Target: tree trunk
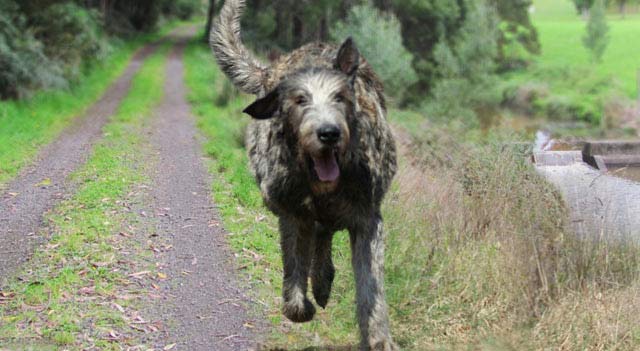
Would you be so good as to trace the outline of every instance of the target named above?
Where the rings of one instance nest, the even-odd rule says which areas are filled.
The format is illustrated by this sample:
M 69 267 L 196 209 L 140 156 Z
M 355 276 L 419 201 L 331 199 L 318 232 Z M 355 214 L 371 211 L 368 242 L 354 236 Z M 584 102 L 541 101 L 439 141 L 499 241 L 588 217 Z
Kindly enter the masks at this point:
M 109 14 L 109 8 L 110 8 L 109 4 L 109 0 L 101 0 L 100 3 L 100 10 L 102 13 L 104 17 L 105 21 L 105 23 L 109 21 L 107 21 Z
M 392 7 L 391 0 L 375 0 L 374 2 L 375 6 L 379 8 L 380 10 L 388 12 L 391 11 Z
M 322 42 L 326 42 L 328 39 L 328 15 L 326 10 L 325 13 L 321 19 L 318 31 L 318 40 Z
M 205 28 L 205 31 L 203 39 L 204 43 L 209 41 L 209 36 L 211 31 L 214 13 L 215 11 L 215 0 L 209 0 L 209 7 L 207 16 L 207 20 Z
M 637 86 L 638 102 L 640 106 L 640 68 L 638 68 L 637 71 Z
M 625 18 L 626 14 L 626 1 L 620 1 L 619 4 L 619 11 L 623 19 Z
M 302 45 L 304 38 L 304 23 L 302 18 L 297 14 L 296 13 L 293 17 L 293 45 L 294 47 L 298 47 Z

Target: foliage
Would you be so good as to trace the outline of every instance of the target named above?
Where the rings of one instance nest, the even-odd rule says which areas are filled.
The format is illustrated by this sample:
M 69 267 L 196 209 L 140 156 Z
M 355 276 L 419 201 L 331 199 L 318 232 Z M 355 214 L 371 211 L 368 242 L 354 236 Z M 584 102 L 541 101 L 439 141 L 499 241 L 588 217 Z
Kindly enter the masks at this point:
M 499 50 L 498 61 L 501 69 L 506 70 L 523 66 L 532 59 L 532 55 L 540 53 L 540 44 L 538 40 L 537 30 L 533 25 L 529 16 L 529 9 L 532 5 L 532 0 L 491 0 L 490 2 L 497 10 L 500 21 L 499 27 L 500 35 L 498 43 Z
M 187 0 L 172 0 L 174 1 L 165 0 L 162 9 L 162 13 L 166 16 L 172 17 L 176 17 L 182 20 L 186 20 L 190 18 L 201 10 L 201 5 L 199 1 Z
M 364 5 L 353 7 L 344 21 L 338 22 L 331 31 L 331 35 L 336 42 L 340 42 L 350 36 L 354 39 L 364 56 L 384 82 L 386 93 L 401 101 L 410 86 L 418 80 L 411 64 L 413 57 L 402 45 L 400 22 L 391 14 L 382 13 L 370 6 Z
M 429 93 L 439 78 L 438 65 L 435 56 L 435 49 L 439 43 L 450 46 L 455 44 L 455 39 L 464 23 L 468 5 L 474 1 L 468 0 L 445 1 L 437 0 L 418 1 L 410 0 L 393 0 L 392 4 L 394 12 L 402 23 L 402 32 L 404 44 L 414 55 L 413 65 L 420 79 L 412 88 L 413 95 L 411 99 L 412 104 L 420 104 L 424 99 L 425 95 Z
M 605 51 L 609 43 L 609 26 L 607 25 L 605 0 L 596 0 L 592 7 L 591 6 L 590 17 L 587 26 L 587 32 L 583 39 L 584 46 L 591 51 L 593 62 L 601 62 Z
M 529 69 L 526 75 L 514 77 L 504 85 L 503 102 L 505 107 L 514 108 L 523 113 L 534 116 L 540 116 L 556 122 L 586 122 L 594 126 L 599 126 L 607 105 L 620 95 L 620 88 L 616 86 L 608 76 L 601 76 L 589 67 L 552 66 L 537 64 Z
M 95 60 L 102 60 L 109 49 L 99 25 L 98 12 L 88 10 L 73 3 L 56 3 L 32 14 L 29 21 L 35 36 L 43 45 L 45 55 L 65 68 L 65 78 L 74 80 L 81 72 L 83 64 L 87 64 L 86 59 L 91 57 Z
M 176 17 L 184 19 L 196 13 L 200 8 L 200 0 L 139 0 L 135 1 L 125 0 L 0 0 L 0 73 L 0 99 L 19 98 L 27 97 L 33 91 L 50 88 L 64 88 L 77 80 L 87 68 L 105 58 L 111 45 L 104 31 L 126 35 L 154 30 L 162 17 L 171 18 Z
M 579 13 L 585 13 L 589 11 L 593 6 L 596 0 L 573 0 L 574 3 L 576 8 Z
M 440 119 L 451 119 L 460 118 L 466 121 L 471 126 L 477 126 L 478 118 L 477 112 L 482 112 L 485 108 L 491 110 L 499 101 L 499 94 L 496 90 L 495 61 L 497 50 L 496 15 L 491 7 L 479 3 L 468 9 L 467 19 L 451 46 L 444 41 L 440 42 L 435 48 L 434 56 L 437 67 L 438 78 L 432 91 L 432 97 L 424 107 L 427 115 Z
M 37 40 L 31 31 L 27 27 L 27 19 L 20 11 L 16 3 L 9 0 L 0 0 L 0 68 L 0 99 L 9 98 L 17 98 L 25 96 L 30 90 L 42 88 L 59 87 L 65 84 L 61 68 L 57 63 L 46 56 L 42 43 Z

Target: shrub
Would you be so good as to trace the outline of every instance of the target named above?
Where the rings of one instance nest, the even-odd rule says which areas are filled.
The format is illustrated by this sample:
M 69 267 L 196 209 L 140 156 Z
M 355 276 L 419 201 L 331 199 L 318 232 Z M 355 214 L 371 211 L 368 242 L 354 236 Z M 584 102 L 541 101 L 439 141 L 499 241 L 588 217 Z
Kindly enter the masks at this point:
M 83 8 L 73 3 L 61 3 L 52 5 L 34 13 L 30 20 L 30 24 L 34 29 L 35 37 L 43 43 L 45 54 L 51 59 L 56 61 L 65 68 L 65 76 L 71 80 L 79 75 L 83 64 L 105 57 L 108 47 L 100 28 L 97 13 Z
M 477 126 L 478 120 L 478 112 L 496 107 L 500 100 L 500 94 L 495 88 L 497 81 L 495 74 L 496 67 L 495 60 L 497 56 L 497 37 L 496 14 L 492 8 L 481 2 L 472 7 L 465 23 L 459 34 L 459 38 L 452 44 L 442 41 L 436 45 L 434 55 L 438 68 L 439 79 L 435 84 L 429 100 L 423 106 L 423 110 L 429 115 L 437 119 L 461 119 L 467 122 L 471 126 Z
M 190 0 L 168 0 L 163 3 L 162 13 L 166 16 L 171 17 L 176 17 L 182 20 L 186 20 L 190 18 L 200 10 L 200 4 L 198 1 Z
M 20 13 L 17 5 L 10 1 L 0 1 L 0 98 L 20 98 L 25 96 L 29 91 L 35 89 L 65 86 L 62 70 L 57 63 L 46 56 L 43 44 L 36 39 L 31 31 L 27 29 L 25 16 Z
M 591 6 L 590 16 L 587 27 L 587 32 L 583 40 L 584 45 L 592 54 L 592 58 L 594 62 L 601 62 L 605 51 L 609 41 L 609 35 L 608 37 L 609 28 L 607 24 L 606 13 L 606 5 L 604 0 L 596 0 L 592 7 Z
M 414 57 L 403 47 L 400 23 L 392 14 L 383 13 L 370 6 L 354 6 L 350 11 L 345 21 L 338 22 L 331 32 L 332 38 L 337 41 L 343 40 L 350 36 L 354 39 L 360 50 L 384 82 L 388 94 L 401 101 L 409 87 L 418 80 L 411 63 Z

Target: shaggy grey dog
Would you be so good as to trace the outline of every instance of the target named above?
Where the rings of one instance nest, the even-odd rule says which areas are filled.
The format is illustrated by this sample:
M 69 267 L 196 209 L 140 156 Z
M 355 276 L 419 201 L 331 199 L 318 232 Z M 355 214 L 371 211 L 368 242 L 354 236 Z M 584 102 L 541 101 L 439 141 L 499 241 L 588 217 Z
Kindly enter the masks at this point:
M 245 5 L 243 0 L 227 0 L 211 35 L 211 44 L 219 65 L 236 86 L 245 92 L 257 95 L 259 99 L 244 111 L 255 119 L 248 128 L 246 140 L 251 166 L 266 205 L 279 219 L 284 270 L 283 297 L 283 314 L 294 322 L 309 322 L 315 314 L 315 307 L 307 297 L 308 281 L 310 277 L 315 302 L 324 309 L 328 302 L 335 272 L 331 254 L 332 238 L 336 231 L 347 229 L 350 234 L 353 268 L 355 273 L 357 296 L 357 311 L 363 350 L 396 350 L 389 328 L 388 310 L 383 286 L 384 237 L 380 206 L 396 171 L 396 154 L 394 141 L 386 119 L 386 109 L 382 84 L 350 38 L 340 48 L 320 43 L 310 44 L 280 58 L 268 67 L 249 53 L 240 40 L 240 17 Z

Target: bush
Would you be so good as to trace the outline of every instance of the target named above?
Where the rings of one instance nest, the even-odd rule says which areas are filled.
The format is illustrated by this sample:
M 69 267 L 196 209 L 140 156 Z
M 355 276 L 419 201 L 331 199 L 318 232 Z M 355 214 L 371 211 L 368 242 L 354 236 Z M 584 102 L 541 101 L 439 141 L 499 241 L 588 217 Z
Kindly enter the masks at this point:
M 434 56 L 437 64 L 439 79 L 435 84 L 428 102 L 423 105 L 423 110 L 429 115 L 437 119 L 461 119 L 467 122 L 472 127 L 478 124 L 478 112 L 495 108 L 500 103 L 500 92 L 495 88 L 497 84 L 495 60 L 497 56 L 497 18 L 494 10 L 482 2 L 471 8 L 468 17 L 455 42 L 451 45 L 444 40 L 437 44 L 435 49 Z
M 583 40 L 584 46 L 591 52 L 593 61 L 596 62 L 601 62 L 605 51 L 609 41 L 609 35 L 608 37 L 609 28 L 607 24 L 606 13 L 606 5 L 604 0 L 596 0 L 592 7 L 591 6 L 590 16 L 587 27 L 587 32 Z
M 168 0 L 163 3 L 162 13 L 166 16 L 171 17 L 176 17 L 182 20 L 186 20 L 190 18 L 200 10 L 200 4 L 198 1 L 190 0 Z
M 61 3 L 52 5 L 36 13 L 32 16 L 30 25 L 34 28 L 35 37 L 43 43 L 46 56 L 56 61 L 65 68 L 65 76 L 69 79 L 75 79 L 81 72 L 82 65 L 97 59 L 105 58 L 108 46 L 99 26 L 98 13 L 87 10 L 73 3 Z
M 63 76 L 63 72 L 58 63 L 48 58 L 45 53 L 44 47 L 26 27 L 26 18 L 19 12 L 19 8 L 14 2 L 6 1 L 0 1 L 0 99 L 24 97 L 30 91 L 36 89 L 64 86 L 66 82 Z
M 382 13 L 370 6 L 354 6 L 350 11 L 346 20 L 337 23 L 331 33 L 334 40 L 341 41 L 350 36 L 354 39 L 360 50 L 380 77 L 384 81 L 387 93 L 398 100 L 402 100 L 410 86 L 417 81 L 417 76 L 411 64 L 413 57 L 404 47 L 400 24 L 398 20 L 391 14 Z

